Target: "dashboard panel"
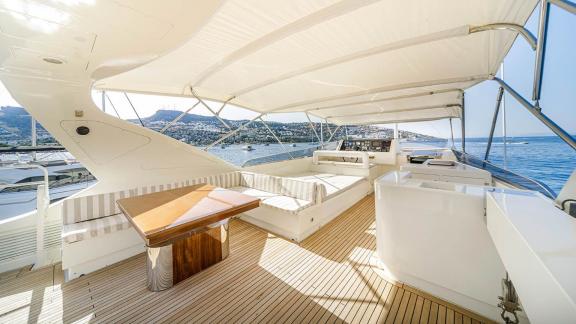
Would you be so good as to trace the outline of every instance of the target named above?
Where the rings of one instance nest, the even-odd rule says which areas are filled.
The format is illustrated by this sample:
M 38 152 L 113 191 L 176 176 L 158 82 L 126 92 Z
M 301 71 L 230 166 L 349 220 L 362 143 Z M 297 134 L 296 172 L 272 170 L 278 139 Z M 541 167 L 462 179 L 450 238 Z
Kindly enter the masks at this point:
M 342 140 L 339 145 L 338 150 L 343 151 L 351 151 L 374 152 L 390 152 L 391 140 L 385 139 L 351 139 L 349 140 Z

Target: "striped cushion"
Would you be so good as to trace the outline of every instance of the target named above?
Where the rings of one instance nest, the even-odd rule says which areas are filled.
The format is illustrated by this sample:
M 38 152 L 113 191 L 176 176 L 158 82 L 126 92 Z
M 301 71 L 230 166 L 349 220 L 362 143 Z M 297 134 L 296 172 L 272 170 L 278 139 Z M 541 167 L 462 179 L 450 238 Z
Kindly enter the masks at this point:
M 97 219 L 122 213 L 117 205 L 116 200 L 129 197 L 162 191 L 200 183 L 209 183 L 218 187 L 229 188 L 242 186 L 303 201 L 307 204 L 317 202 L 318 187 L 321 195 L 327 196 L 324 187 L 313 182 L 308 182 L 262 174 L 241 171 L 243 172 L 232 172 L 193 179 L 168 184 L 152 185 L 144 186 L 128 190 L 111 193 L 66 199 L 63 206 L 63 224 L 68 225 Z M 279 203 L 273 202 L 276 207 L 285 204 L 291 210 L 298 207 L 302 202 L 279 200 Z
M 63 203 L 63 225 L 72 224 L 93 219 L 96 219 L 120 213 L 121 212 L 116 203 L 116 200 L 132 196 L 129 190 L 116 192 L 82 197 L 65 199 Z
M 303 200 L 314 202 L 316 201 L 317 188 L 317 184 L 313 182 L 300 181 L 298 180 L 287 178 L 281 178 L 281 190 L 280 194 L 291 197 Z
M 238 172 L 231 172 L 227 173 L 209 176 L 207 182 L 208 183 L 215 186 L 223 188 L 227 188 L 236 187 L 240 185 L 240 173 Z
M 240 182 L 238 186 L 252 188 L 254 185 L 254 173 L 248 172 L 239 172 L 240 174 Z
M 316 201 L 318 202 L 322 202 L 326 200 L 328 195 L 327 192 L 326 186 L 323 184 L 317 184 L 317 197 Z
M 263 174 L 259 174 L 255 173 L 253 176 L 253 184 L 251 188 L 268 192 L 280 194 L 281 192 L 281 178 L 273 176 Z
M 132 190 L 132 196 L 136 196 L 168 190 L 174 189 L 185 186 L 196 184 L 196 183 L 189 180 L 190 181 L 185 181 L 167 184 L 153 185 L 142 186 Z
M 127 219 L 123 214 L 119 214 L 81 222 L 73 224 L 64 225 L 62 229 L 62 239 L 68 243 L 72 243 L 107 234 L 127 229 L 131 227 L 131 225 Z

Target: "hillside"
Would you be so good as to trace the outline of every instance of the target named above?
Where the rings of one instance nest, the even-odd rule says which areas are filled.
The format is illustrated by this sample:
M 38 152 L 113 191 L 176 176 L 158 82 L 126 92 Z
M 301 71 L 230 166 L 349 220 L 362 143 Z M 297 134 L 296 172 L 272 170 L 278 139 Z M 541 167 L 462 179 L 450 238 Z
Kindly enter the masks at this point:
M 179 140 L 198 146 L 206 146 L 221 137 L 230 130 L 224 126 L 219 119 L 213 116 L 204 116 L 188 113 L 168 129 L 165 134 Z M 22 107 L 0 107 L 0 143 L 12 145 L 29 145 L 31 125 L 30 116 Z M 266 123 L 282 141 L 287 143 L 302 142 L 317 142 L 316 136 L 310 128 L 309 123 L 297 122 L 292 123 L 268 122 Z M 276 142 L 275 138 L 261 122 L 253 122 L 247 129 L 226 140 L 225 144 L 256 143 L 272 143 Z M 376 126 L 349 126 L 345 128 L 343 127 L 332 137 L 335 141 L 347 135 L 355 137 L 378 138 L 389 138 L 393 136 L 392 129 Z M 181 114 L 181 111 L 171 110 L 159 110 L 153 115 L 142 119 L 145 126 L 151 129 L 158 131 Z M 429 136 L 400 130 L 400 137 L 424 141 L 439 139 Z M 39 143 L 54 142 L 50 135 L 38 124 L 38 133 Z M 322 128 L 325 141 L 331 137 L 331 133 L 337 126 L 333 124 L 324 124 Z M 247 122 L 247 120 L 224 120 L 233 130 Z M 320 124 L 315 122 L 316 133 L 320 134 Z M 132 119 L 128 121 L 136 124 L 140 123 L 138 119 Z

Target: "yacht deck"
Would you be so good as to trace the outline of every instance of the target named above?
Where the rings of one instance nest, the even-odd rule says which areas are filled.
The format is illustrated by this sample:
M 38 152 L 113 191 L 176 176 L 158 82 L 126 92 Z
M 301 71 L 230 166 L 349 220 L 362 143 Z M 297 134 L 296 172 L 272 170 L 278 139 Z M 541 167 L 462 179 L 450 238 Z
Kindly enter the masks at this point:
M 167 291 L 155 293 L 146 289 L 146 258 L 142 254 L 64 284 L 60 264 L 35 271 L 27 269 L 0 274 L 0 322 L 242 322 L 297 322 L 331 323 L 340 322 L 368 323 L 373 322 L 400 323 L 472 323 L 489 322 L 484 318 L 410 287 L 384 280 L 373 271 L 370 261 L 375 249 L 374 196 L 365 198 L 332 222 L 298 245 L 262 231 L 240 220 L 233 220 L 230 225 L 230 256 L 222 262 L 180 283 Z

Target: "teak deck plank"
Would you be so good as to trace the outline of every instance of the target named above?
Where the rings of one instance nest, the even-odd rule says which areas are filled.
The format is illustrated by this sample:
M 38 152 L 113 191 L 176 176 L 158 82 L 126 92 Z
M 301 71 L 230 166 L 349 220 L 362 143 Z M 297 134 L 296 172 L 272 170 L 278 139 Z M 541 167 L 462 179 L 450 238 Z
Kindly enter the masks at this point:
M 263 231 L 241 220 L 232 220 L 230 224 L 230 256 L 221 262 L 183 281 L 167 291 L 154 293 L 147 290 L 145 256 L 141 254 L 64 284 L 60 264 L 34 271 L 28 267 L 0 275 L 0 322 L 95 322 L 99 323 L 118 322 L 164 322 L 289 323 L 312 322 L 335 323 L 449 323 L 485 323 L 490 321 L 473 313 L 408 286 L 388 281 L 378 275 L 369 261 L 375 250 L 374 197 L 368 196 L 299 245 Z

